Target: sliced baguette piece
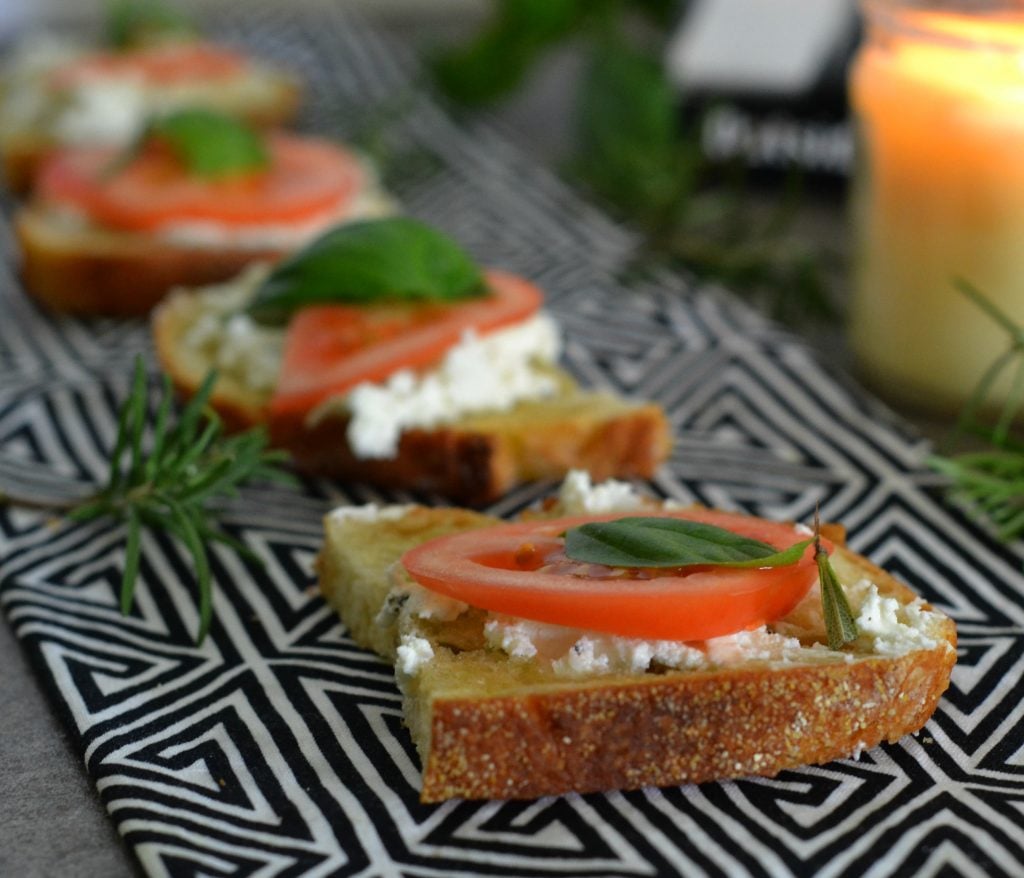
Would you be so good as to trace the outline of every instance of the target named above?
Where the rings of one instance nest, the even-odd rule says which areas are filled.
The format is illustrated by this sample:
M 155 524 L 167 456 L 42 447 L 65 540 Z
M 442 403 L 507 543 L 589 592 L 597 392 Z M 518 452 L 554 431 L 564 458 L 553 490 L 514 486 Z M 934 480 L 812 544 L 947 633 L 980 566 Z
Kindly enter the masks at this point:
M 772 776 L 785 769 L 847 757 L 922 728 L 948 685 L 956 654 L 955 624 L 883 571 L 845 548 L 836 548 L 833 564 L 857 612 L 868 580 L 876 586 L 875 598 L 895 600 L 901 616 L 916 626 L 921 643 L 897 648 L 867 632 L 839 653 L 826 649 L 817 586 L 775 630 L 801 643 L 782 658 L 751 658 L 678 670 L 655 667 L 645 672 L 563 674 L 541 660 L 515 660 L 487 643 L 483 630 L 486 614 L 473 608 L 452 619 L 422 601 L 424 590 L 412 584 L 398 562 L 405 550 L 439 535 L 491 525 L 497 520 L 463 510 L 417 507 L 344 507 L 325 517 L 325 543 L 318 560 L 319 586 L 357 643 L 395 662 L 406 720 L 423 765 L 422 801 L 433 802 L 454 798 L 529 798 L 556 794 L 696 783 L 751 775 Z M 433 656 L 412 670 L 403 651 L 425 649 Z
M 588 469 L 597 477 L 651 477 L 671 448 L 670 428 L 662 408 L 654 404 L 627 401 L 612 394 L 581 390 L 569 375 L 558 370 L 560 391 L 556 396 L 519 403 L 507 411 L 478 413 L 432 429 L 409 429 L 402 434 L 396 456 L 377 460 L 354 456 L 346 436 L 348 420 L 342 411 L 326 415 L 310 426 L 300 421 L 269 418 L 270 389 L 256 390 L 240 374 L 222 373 L 211 400 L 229 426 L 236 428 L 268 423 L 273 445 L 289 450 L 297 467 L 306 472 L 389 487 L 435 492 L 469 505 L 481 505 L 496 499 L 521 482 L 561 477 L 572 468 Z M 213 363 L 208 352 L 188 343 L 189 335 L 208 312 L 209 297 L 198 291 L 179 291 L 163 302 L 153 315 L 153 330 L 158 359 L 183 396 L 193 395 Z
M 50 310 L 88 316 L 134 317 L 146 315 L 173 287 L 201 287 L 234 278 L 250 264 L 275 262 L 294 249 L 264 244 L 255 246 L 218 242 L 195 243 L 162 237 L 143 231 L 138 232 L 106 228 L 37 198 L 21 207 L 14 216 L 14 227 L 21 254 L 21 274 L 25 290 Z M 346 220 L 388 215 L 396 211 L 396 203 L 380 186 L 374 169 L 362 159 L 356 159 L 363 170 L 363 189 L 355 196 Z
M 214 283 L 234 276 L 253 261 L 274 261 L 285 254 L 279 250 L 235 247 L 203 247 L 159 240 L 148 234 L 106 230 L 92 225 L 71 225 L 52 211 L 40 206 L 30 205 L 19 210 L 15 217 L 14 226 L 21 253 L 21 272 L 25 289 L 48 309 L 71 314 L 124 317 L 144 316 L 174 287 L 181 285 L 197 286 Z

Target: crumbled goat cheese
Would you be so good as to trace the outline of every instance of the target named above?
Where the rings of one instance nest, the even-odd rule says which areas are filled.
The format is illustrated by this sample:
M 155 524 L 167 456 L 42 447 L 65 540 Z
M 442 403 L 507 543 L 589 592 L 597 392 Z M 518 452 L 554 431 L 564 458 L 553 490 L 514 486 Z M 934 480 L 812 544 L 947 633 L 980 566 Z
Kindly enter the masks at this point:
M 487 644 L 518 660 L 538 659 L 547 662 L 557 674 L 628 672 L 641 674 L 655 664 L 670 668 L 692 668 L 707 664 L 704 652 L 692 644 L 666 640 L 646 640 L 599 633 L 498 615 L 494 615 L 485 623 L 484 633 Z
M 634 486 L 628 483 L 612 479 L 594 485 L 588 472 L 580 470 L 572 470 L 566 475 L 559 492 L 559 500 L 567 515 L 597 514 L 622 511 L 632 511 L 642 507 L 644 499 Z
M 874 652 L 883 655 L 902 655 L 914 650 L 935 648 L 937 641 L 925 633 L 936 615 L 921 608 L 924 602 L 919 598 L 905 606 L 894 598 L 880 596 L 877 585 L 864 578 L 848 588 L 851 604 L 859 608 L 856 623 L 860 635 L 872 638 Z
M 414 635 L 406 634 L 402 636 L 400 644 L 397 648 L 397 660 L 396 667 L 403 675 L 412 676 L 418 673 L 422 667 L 434 657 L 434 653 L 430 643 L 424 638 Z
M 421 374 L 401 369 L 382 384 L 362 383 L 342 399 L 329 400 L 311 413 L 309 423 L 314 424 L 340 406 L 351 414 L 347 437 L 354 454 L 361 458 L 390 458 L 396 455 L 401 432 L 412 427 L 432 427 L 455 420 L 470 413 L 508 410 L 521 400 L 542 398 L 557 393 L 558 383 L 554 376 L 537 365 L 554 363 L 559 353 L 559 336 L 554 322 L 547 314 L 540 314 L 514 326 L 481 336 L 468 330 L 460 342 L 449 349 L 441 363 L 434 369 Z
M 147 100 L 145 92 L 138 81 L 128 78 L 115 80 L 83 83 L 68 92 L 67 102 L 52 123 L 52 134 L 63 142 L 70 144 L 127 144 L 140 133 L 147 117 Z
M 363 523 L 373 523 L 400 520 L 414 507 L 409 504 L 391 504 L 383 505 L 371 503 L 361 505 L 336 507 L 328 515 L 334 521 L 357 521 Z
M 280 328 L 261 326 L 245 313 L 234 313 L 248 300 L 249 290 L 265 276 L 266 266 L 254 266 L 235 282 L 207 287 L 203 294 L 204 306 L 199 318 L 190 326 L 183 339 L 183 346 L 188 350 L 199 353 L 218 369 L 220 374 L 236 381 L 255 393 L 270 393 L 276 385 L 283 355 L 284 333 Z
M 786 637 L 761 627 L 756 629 L 736 632 L 732 634 L 710 639 L 704 642 L 708 660 L 713 664 L 730 664 L 748 661 L 785 661 L 791 659 L 802 648 L 799 639 L 792 637 Z

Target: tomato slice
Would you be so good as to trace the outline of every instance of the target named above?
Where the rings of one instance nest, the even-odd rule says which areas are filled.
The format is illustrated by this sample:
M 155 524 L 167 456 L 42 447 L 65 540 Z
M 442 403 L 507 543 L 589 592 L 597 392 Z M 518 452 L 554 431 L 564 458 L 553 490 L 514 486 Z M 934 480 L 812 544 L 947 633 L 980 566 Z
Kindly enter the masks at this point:
M 595 565 L 577 565 L 577 572 L 566 572 L 564 562 L 546 563 L 561 551 L 563 532 L 582 523 L 634 516 L 641 513 L 621 513 L 510 524 L 456 534 L 429 541 L 407 552 L 401 560 L 409 574 L 424 587 L 476 607 L 531 620 L 637 638 L 697 641 L 734 633 L 781 618 L 791 611 L 818 578 L 811 545 L 797 564 L 777 568 L 743 569 L 714 567 L 682 568 L 666 571 L 627 571 Z M 736 514 L 695 508 L 652 513 L 658 516 L 687 519 L 714 525 L 783 549 L 807 538 L 789 525 Z
M 294 316 L 288 327 L 282 366 L 270 409 L 272 417 L 308 411 L 326 399 L 343 394 L 363 382 L 380 382 L 402 369 L 421 369 L 437 363 L 468 329 L 484 334 L 532 316 L 540 307 L 543 296 L 537 287 L 520 277 L 492 270 L 485 275 L 489 291 L 485 297 L 464 300 L 454 304 L 327 305 L 304 308 Z
M 329 141 L 275 133 L 267 139 L 271 165 L 264 171 L 223 179 L 206 179 L 187 174 L 171 151 L 158 148 L 144 150 L 126 166 L 111 171 L 118 151 L 94 146 L 59 151 L 42 168 L 37 184 L 38 197 L 50 203 L 74 205 L 103 227 L 144 232 L 172 222 L 209 222 L 241 228 L 250 225 L 295 224 L 320 215 L 337 213 L 340 205 L 357 193 L 363 182 L 363 170 L 355 157 Z
M 135 79 L 152 85 L 182 85 L 192 83 L 203 83 L 235 77 L 244 71 L 249 63 L 244 56 L 227 48 L 200 41 L 190 41 L 158 45 L 117 52 L 94 52 L 75 59 L 53 71 L 50 78 L 51 85 L 58 89 L 70 88 L 87 82 L 104 79 Z

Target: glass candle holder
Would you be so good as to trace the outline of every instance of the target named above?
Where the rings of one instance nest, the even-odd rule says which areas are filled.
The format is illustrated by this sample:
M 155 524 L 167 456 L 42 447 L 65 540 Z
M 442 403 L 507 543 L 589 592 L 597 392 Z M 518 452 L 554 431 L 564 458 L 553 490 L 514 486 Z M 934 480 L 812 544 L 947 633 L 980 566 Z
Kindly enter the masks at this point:
M 850 92 L 858 139 L 858 161 L 852 196 L 854 234 L 853 281 L 849 329 L 851 346 L 862 375 L 888 397 L 917 409 L 952 413 L 964 403 L 995 358 L 1009 347 L 1009 334 L 956 286 L 959 280 L 969 283 L 1019 325 L 1024 326 L 1024 8 L 1014 3 L 962 4 L 870 0 L 864 4 L 868 32 L 851 66 Z M 995 387 L 994 400 L 1006 393 L 1006 385 Z

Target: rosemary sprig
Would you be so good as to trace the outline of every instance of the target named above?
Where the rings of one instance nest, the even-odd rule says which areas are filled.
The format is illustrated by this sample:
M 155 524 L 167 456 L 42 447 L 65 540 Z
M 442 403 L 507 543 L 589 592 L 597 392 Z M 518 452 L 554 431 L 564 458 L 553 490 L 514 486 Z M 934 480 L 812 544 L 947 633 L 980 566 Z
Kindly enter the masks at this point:
M 996 357 L 982 375 L 963 408 L 953 438 L 969 433 L 990 447 L 956 454 L 934 455 L 927 462 L 933 469 L 947 477 L 950 498 L 964 503 L 980 517 L 993 523 L 1001 539 L 1008 541 L 1024 535 L 1024 445 L 1012 431 L 1024 404 L 1024 329 L 969 281 L 959 278 L 954 280 L 955 287 L 997 323 L 1008 335 L 1007 348 Z M 999 380 L 1009 375 L 1010 383 L 1005 400 L 991 424 L 984 420 L 986 408 L 990 407 L 994 388 Z
M 208 403 L 217 376 L 211 372 L 175 422 L 171 423 L 172 389 L 169 377 L 164 375 L 161 399 L 152 425 L 149 455 L 144 451 L 148 409 L 147 376 L 141 357 L 136 360 L 131 391 L 120 411 L 117 436 L 110 460 L 110 473 L 105 487 L 97 495 L 73 508 L 68 517 L 81 522 L 109 516 L 126 524 L 125 560 L 120 588 L 121 612 L 131 612 L 140 565 L 143 527 L 164 530 L 181 540 L 191 557 L 197 583 L 200 622 L 195 641 L 201 644 L 209 629 L 212 616 L 212 578 L 207 547 L 210 542 L 224 543 L 254 561 L 253 552 L 217 527 L 208 504 L 215 499 L 235 495 L 240 484 L 253 479 L 289 480 L 289 476 L 276 467 L 287 457 L 281 452 L 268 450 L 265 431 L 258 428 L 226 437 L 221 421 Z
M 820 516 L 816 508 L 814 524 L 814 554 L 819 573 L 822 607 L 828 645 L 831 650 L 840 650 L 843 645 L 856 639 L 858 632 L 855 620 L 844 591 L 832 566 L 827 552 L 822 546 L 820 538 Z

